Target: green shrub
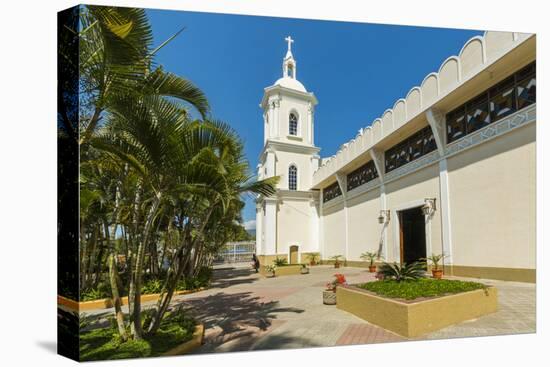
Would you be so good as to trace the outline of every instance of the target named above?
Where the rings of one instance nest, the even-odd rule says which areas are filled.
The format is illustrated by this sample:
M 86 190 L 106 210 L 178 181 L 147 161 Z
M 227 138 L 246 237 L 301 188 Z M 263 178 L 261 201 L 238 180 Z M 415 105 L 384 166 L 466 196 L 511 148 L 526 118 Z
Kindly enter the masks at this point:
M 406 280 L 399 282 L 392 280 L 385 280 L 370 282 L 358 285 L 361 288 L 389 298 L 398 298 L 410 300 L 422 297 L 433 297 L 470 291 L 478 289 L 486 289 L 485 285 L 480 283 L 455 280 L 441 279 L 422 278 L 414 280 Z
M 105 360 L 158 356 L 180 344 L 191 339 L 196 325 L 195 321 L 180 310 L 169 313 L 162 321 L 160 328 L 154 336 L 146 336 L 142 341 L 130 340 L 123 342 L 119 336 L 117 329 L 115 325 L 106 328 L 96 329 L 81 333 L 80 338 L 80 351 L 82 361 Z
M 98 288 L 90 288 L 81 292 L 80 297 L 80 301 L 90 301 L 97 300 L 110 297 L 110 294 L 109 294 L 102 289 Z
M 153 279 L 153 280 L 146 281 L 143 285 L 141 291 L 142 294 L 156 294 L 161 292 L 163 286 L 163 282 L 161 280 L 157 279 Z
M 180 291 L 183 290 L 192 290 L 209 286 L 211 281 L 213 272 L 211 268 L 207 267 L 202 267 L 199 271 L 196 277 L 190 277 L 181 279 L 177 284 L 176 289 Z
M 425 263 L 419 262 L 414 262 L 409 264 L 403 263 L 402 265 L 395 263 L 391 264 L 384 262 L 380 267 L 378 273 L 378 277 L 385 280 L 389 279 L 394 280 L 398 282 L 406 280 L 413 280 L 425 277 Z
M 89 301 L 107 298 L 110 298 L 112 295 L 110 284 L 106 281 L 102 281 L 94 288 L 88 288 L 80 292 L 80 301 Z
M 273 262 L 275 266 L 280 267 L 280 266 L 284 266 L 288 265 L 288 262 L 286 258 L 281 258 L 277 257 Z

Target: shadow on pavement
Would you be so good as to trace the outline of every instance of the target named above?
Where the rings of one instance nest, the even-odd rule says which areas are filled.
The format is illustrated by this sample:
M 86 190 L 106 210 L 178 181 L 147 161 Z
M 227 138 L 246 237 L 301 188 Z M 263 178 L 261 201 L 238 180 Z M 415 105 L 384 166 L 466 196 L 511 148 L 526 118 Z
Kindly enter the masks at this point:
M 279 313 L 291 312 L 296 313 L 303 313 L 303 309 L 291 307 L 279 307 L 279 301 L 263 302 L 260 297 L 253 296 L 251 292 L 243 292 L 232 294 L 219 293 L 209 296 L 185 301 L 182 306 L 189 309 L 197 319 L 204 323 L 207 331 L 207 347 L 202 352 L 215 349 L 223 344 L 229 346 L 234 343 L 234 347 L 226 351 L 248 350 L 258 336 L 270 328 Z
M 213 278 L 211 285 L 212 288 L 225 288 L 236 285 L 246 284 L 250 284 L 257 281 L 260 277 L 252 269 L 246 268 L 230 268 L 226 269 L 222 269 L 214 271 Z

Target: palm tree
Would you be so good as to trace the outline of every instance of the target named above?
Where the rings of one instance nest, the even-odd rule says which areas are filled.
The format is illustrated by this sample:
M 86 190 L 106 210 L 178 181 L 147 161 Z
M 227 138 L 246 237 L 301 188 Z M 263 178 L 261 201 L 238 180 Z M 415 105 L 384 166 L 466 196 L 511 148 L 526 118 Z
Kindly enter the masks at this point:
M 160 67 L 154 68 L 154 57 L 157 52 L 179 34 L 183 29 L 179 31 L 158 47 L 153 49 L 153 34 L 144 9 L 95 6 L 89 5 L 80 7 L 80 26 L 66 32 L 77 40 L 79 45 L 80 103 L 80 131 L 79 144 L 85 147 L 93 135 L 106 112 L 111 112 L 122 95 L 158 95 L 175 98 L 184 101 L 197 110 L 204 118 L 207 114 L 209 109 L 208 102 L 202 91 L 187 80 L 176 75 L 166 72 Z M 65 125 L 73 126 L 68 113 L 61 113 L 62 121 L 67 120 Z M 60 47 L 60 56 L 70 60 L 69 55 L 63 55 L 71 51 Z M 71 44 L 69 38 L 65 44 Z
M 164 279 L 162 294 L 146 327 L 151 335 L 156 332 L 165 314 L 177 284 L 183 275 L 194 275 L 230 237 L 243 205 L 242 196 L 250 193 L 269 196 L 275 192 L 276 177 L 257 182 L 249 173 L 242 143 L 235 131 L 225 123 L 208 119 L 208 103 L 203 93 L 188 80 L 164 71 L 161 67 L 153 67 L 155 53 L 171 39 L 152 50 L 152 31 L 142 9 L 87 6 L 82 9 L 80 29 L 73 31 L 80 42 L 81 107 L 79 144 L 81 148 L 81 190 L 86 194 L 80 210 L 90 216 L 83 216 L 82 236 L 85 249 L 101 239 L 108 251 L 105 265 L 109 270 L 109 283 L 115 304 L 115 314 L 121 339 L 126 339 L 126 325 L 120 305 L 117 259 L 123 243 L 127 267 L 124 286 L 128 288 L 130 334 L 135 339 L 142 339 L 141 291 L 147 251 L 152 258 L 160 237 L 165 241 L 161 259 L 169 259 L 170 267 Z M 203 119 L 193 121 L 188 112 L 189 105 L 197 110 Z M 99 238 L 93 238 L 90 233 L 97 233 Z

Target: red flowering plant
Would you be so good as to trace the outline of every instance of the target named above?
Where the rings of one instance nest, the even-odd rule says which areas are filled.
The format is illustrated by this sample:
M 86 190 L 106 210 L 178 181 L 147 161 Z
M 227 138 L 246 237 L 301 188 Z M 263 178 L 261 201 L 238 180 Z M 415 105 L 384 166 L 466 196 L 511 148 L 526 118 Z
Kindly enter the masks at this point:
M 347 282 L 344 275 L 339 273 L 335 274 L 334 275 L 335 279 L 333 281 L 326 284 L 326 290 L 335 292 L 338 285 L 345 285 L 348 283 Z

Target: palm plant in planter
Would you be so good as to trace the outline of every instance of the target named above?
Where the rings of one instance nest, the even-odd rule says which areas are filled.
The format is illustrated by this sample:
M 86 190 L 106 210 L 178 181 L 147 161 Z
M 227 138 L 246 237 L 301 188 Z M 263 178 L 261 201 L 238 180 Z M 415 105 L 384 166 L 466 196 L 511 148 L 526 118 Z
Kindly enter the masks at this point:
M 385 280 L 387 279 L 394 280 L 398 282 L 406 280 L 414 280 L 425 277 L 425 264 L 422 262 L 414 262 L 409 264 L 403 263 L 402 265 L 395 263 L 391 264 L 384 262 L 380 267 L 377 274 L 377 278 L 381 280 Z
M 301 264 L 301 268 L 300 270 L 301 274 L 308 274 L 309 272 L 309 268 L 305 265 L 307 264 Z
M 432 263 L 432 277 L 435 279 L 441 279 L 443 274 L 443 269 L 439 268 L 439 263 L 447 256 L 443 254 L 432 254 L 432 255 L 424 259 Z
M 269 277 L 275 277 L 276 265 L 266 265 L 265 268 L 266 276 Z
M 376 272 L 376 267 L 375 263 L 374 263 L 377 258 L 382 258 L 375 252 L 366 252 L 362 254 L 361 254 L 360 258 L 364 260 L 369 261 L 369 272 L 373 273 Z
M 330 258 L 332 260 L 334 260 L 334 266 L 335 268 L 339 268 L 341 264 L 340 258 L 341 259 L 344 257 L 341 255 L 335 255 Z
M 283 266 L 288 265 L 288 260 L 285 258 L 281 258 L 277 257 L 273 262 L 275 266 Z
M 320 254 L 321 253 L 316 252 L 308 254 L 308 258 L 311 266 L 316 265 L 318 262 L 320 258 Z

